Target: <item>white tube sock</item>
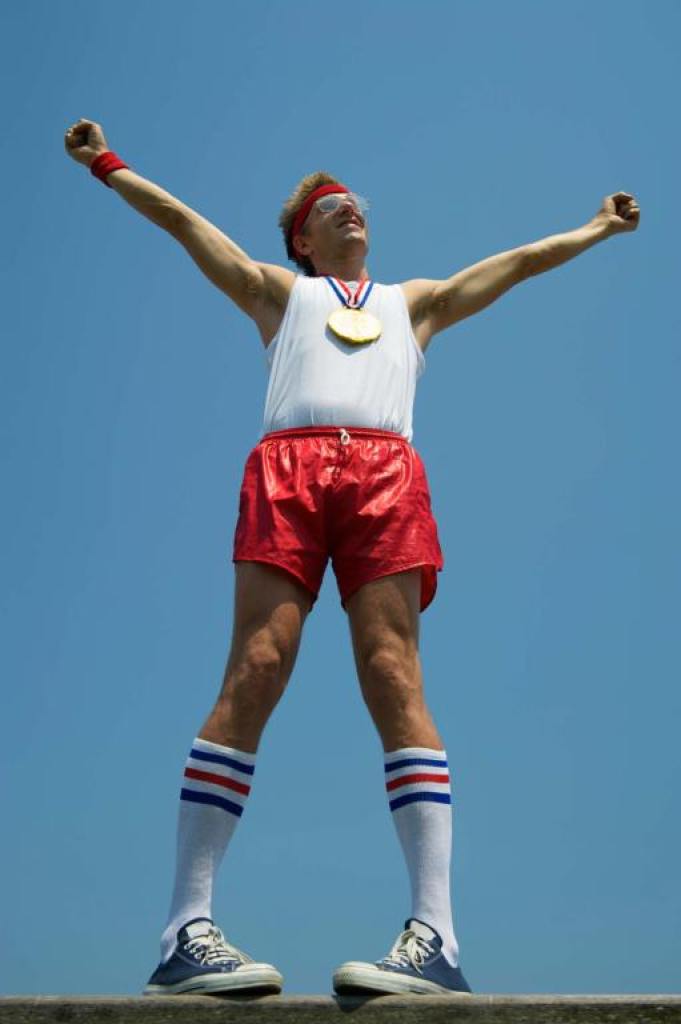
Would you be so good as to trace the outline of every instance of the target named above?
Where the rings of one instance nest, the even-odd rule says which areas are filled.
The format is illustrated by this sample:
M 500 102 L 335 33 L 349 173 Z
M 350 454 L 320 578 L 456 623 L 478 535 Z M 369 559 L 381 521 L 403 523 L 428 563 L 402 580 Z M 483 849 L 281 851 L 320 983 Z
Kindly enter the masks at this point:
M 390 808 L 404 854 L 411 884 L 412 902 L 411 916 L 432 927 L 442 937 L 444 956 L 454 966 L 458 966 L 459 949 L 453 926 L 450 891 L 450 873 L 452 834 L 451 790 L 446 751 L 423 748 L 404 748 L 385 754 L 385 776 Z
M 212 898 L 214 879 L 228 844 L 238 823 L 250 791 L 255 762 L 255 755 L 197 738 L 194 742 L 184 770 L 184 784 L 181 791 L 177 833 L 177 853 L 175 883 L 167 925 L 161 939 L 161 961 L 168 960 L 175 947 L 177 932 L 187 922 L 196 918 L 212 918 Z

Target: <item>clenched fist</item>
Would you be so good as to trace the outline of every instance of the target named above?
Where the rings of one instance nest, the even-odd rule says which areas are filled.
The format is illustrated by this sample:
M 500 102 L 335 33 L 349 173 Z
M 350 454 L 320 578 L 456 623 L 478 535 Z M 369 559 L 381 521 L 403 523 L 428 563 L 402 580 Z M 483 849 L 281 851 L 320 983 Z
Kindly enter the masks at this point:
M 65 147 L 68 154 L 77 162 L 89 167 L 97 156 L 110 149 L 109 148 L 100 125 L 94 122 L 82 118 L 65 132 Z
M 601 208 L 594 218 L 594 222 L 603 222 L 607 227 L 608 235 L 635 230 L 639 223 L 640 209 L 634 196 L 624 192 L 619 192 L 605 197 Z

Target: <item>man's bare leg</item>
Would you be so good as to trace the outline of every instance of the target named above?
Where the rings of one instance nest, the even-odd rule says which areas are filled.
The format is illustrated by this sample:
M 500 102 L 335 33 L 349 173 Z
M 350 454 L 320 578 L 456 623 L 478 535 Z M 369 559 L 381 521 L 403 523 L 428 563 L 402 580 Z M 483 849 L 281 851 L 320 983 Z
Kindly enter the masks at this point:
M 304 623 L 312 604 L 310 592 L 292 576 L 271 566 L 254 562 L 236 562 L 236 568 L 233 635 L 221 691 L 214 706 L 199 734 L 201 739 L 255 753 L 264 727 L 283 693 L 294 666 Z
M 254 962 L 231 946 L 225 946 L 221 932 L 212 924 L 212 895 L 215 876 L 242 813 L 251 787 L 258 745 L 264 727 L 284 691 L 294 665 L 304 622 L 313 601 L 309 592 L 292 577 L 278 569 L 260 563 L 240 562 L 236 564 L 234 622 L 231 646 L 220 695 L 193 745 L 185 768 L 178 823 L 176 878 L 168 921 L 161 942 L 161 963 L 144 991 L 150 994 L 174 994 L 182 992 L 233 991 L 265 986 L 269 991 L 280 991 L 282 977 L 272 965 Z
M 356 665 L 362 693 L 386 752 L 404 747 L 442 748 L 442 742 L 425 702 L 419 652 L 419 612 L 421 585 L 421 569 L 416 569 L 384 577 L 360 588 L 347 602 L 347 607 Z
M 412 905 L 407 925 L 390 957 L 380 965 L 350 962 L 341 966 L 334 975 L 334 985 L 339 992 L 356 986 L 386 992 L 470 991 L 458 965 L 458 946 L 453 927 L 450 896 L 450 871 L 452 831 L 450 786 L 446 752 L 425 701 L 418 648 L 421 569 L 417 569 L 381 578 L 360 588 L 346 603 L 361 691 L 383 744 L 386 784 L 391 812 L 403 850 L 411 882 Z

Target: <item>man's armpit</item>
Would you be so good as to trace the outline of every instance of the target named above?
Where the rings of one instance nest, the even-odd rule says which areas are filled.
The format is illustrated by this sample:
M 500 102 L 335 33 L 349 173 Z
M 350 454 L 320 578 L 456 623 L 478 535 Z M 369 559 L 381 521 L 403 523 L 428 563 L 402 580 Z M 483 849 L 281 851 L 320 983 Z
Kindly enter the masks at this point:
M 258 268 L 262 275 L 263 287 L 262 299 L 264 304 L 277 310 L 283 314 L 286 308 L 296 278 L 295 274 L 287 268 L 272 264 L 262 263 L 257 263 Z
M 431 320 L 435 306 L 435 288 L 441 282 L 425 279 L 414 279 L 401 284 L 405 296 L 413 329 L 426 324 Z

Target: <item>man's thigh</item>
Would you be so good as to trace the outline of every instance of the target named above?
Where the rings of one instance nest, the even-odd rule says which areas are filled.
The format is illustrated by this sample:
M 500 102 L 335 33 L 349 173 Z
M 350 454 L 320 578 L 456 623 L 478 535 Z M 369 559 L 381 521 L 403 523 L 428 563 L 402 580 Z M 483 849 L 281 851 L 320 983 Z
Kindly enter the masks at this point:
M 247 647 L 260 643 L 274 646 L 282 659 L 282 665 L 287 673 L 292 669 L 305 620 L 313 603 L 313 594 L 292 575 L 271 565 L 252 561 L 236 561 L 235 569 L 234 617 L 230 661 L 242 657 Z
M 356 662 L 361 681 L 363 668 L 369 659 L 378 652 L 388 650 L 412 661 L 418 650 L 421 594 L 421 569 L 417 568 L 384 576 L 361 587 L 349 598 L 346 604 Z

